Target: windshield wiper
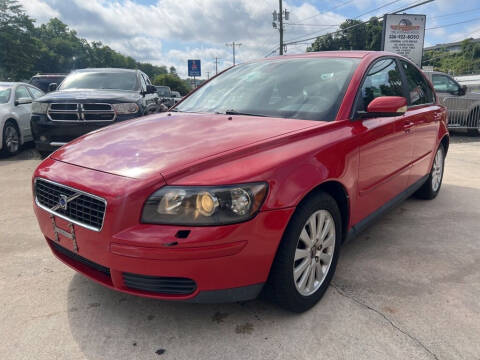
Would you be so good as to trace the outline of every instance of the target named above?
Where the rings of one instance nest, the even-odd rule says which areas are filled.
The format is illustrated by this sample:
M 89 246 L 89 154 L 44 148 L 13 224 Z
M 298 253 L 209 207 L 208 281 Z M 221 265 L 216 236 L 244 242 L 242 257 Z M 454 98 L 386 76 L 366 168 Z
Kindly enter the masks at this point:
M 234 115 L 238 115 L 253 116 L 264 117 L 268 117 L 267 115 L 250 113 L 242 112 L 235 111 L 234 109 L 229 109 L 231 110 L 226 110 L 223 112 L 216 112 L 217 114 Z

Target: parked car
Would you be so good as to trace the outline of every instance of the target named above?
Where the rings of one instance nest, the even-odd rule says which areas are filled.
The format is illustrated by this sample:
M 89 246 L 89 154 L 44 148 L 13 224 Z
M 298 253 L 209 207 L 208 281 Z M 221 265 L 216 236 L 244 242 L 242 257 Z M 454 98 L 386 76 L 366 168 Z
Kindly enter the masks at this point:
M 43 91 L 35 87 L 25 83 L 15 82 L 0 82 L 0 127 L 1 133 L 0 140 L 0 149 L 4 154 L 13 155 L 19 152 L 23 143 L 32 140 L 30 125 L 31 107 L 32 100 L 44 95 Z
M 173 91 L 170 93 L 172 93 L 171 97 L 173 98 L 174 104 L 176 104 L 181 101 L 182 97 L 180 93 L 177 91 Z
M 467 86 L 461 85 L 452 77 L 445 73 L 434 71 L 423 71 L 432 83 L 434 88 L 441 103 L 446 106 L 448 113 L 448 127 L 452 129 L 466 129 L 472 135 L 480 135 L 480 93 L 468 92 Z
M 343 51 L 285 56 L 240 64 L 224 72 L 197 89 L 169 112 L 144 118 L 129 124 L 118 124 L 82 137 L 55 152 L 38 167 L 33 176 L 34 208 L 41 230 L 53 252 L 61 261 L 103 285 L 128 293 L 160 299 L 205 302 L 239 301 L 255 298 L 262 290 L 286 308 L 298 312 L 308 310 L 323 296 L 334 274 L 341 245 L 393 206 L 413 194 L 425 199 L 434 199 L 440 190 L 449 141 L 445 108 L 437 102 L 433 89 L 417 67 L 405 58 L 387 52 Z
M 157 94 L 159 95 L 160 99 L 160 100 L 167 108 L 167 109 L 171 107 L 175 104 L 174 100 L 172 97 L 172 92 L 169 86 L 155 86 L 157 90 Z
M 87 69 L 77 70 L 69 74 L 57 89 L 33 103 L 32 110 L 31 125 L 36 146 L 40 153 L 45 155 L 79 136 L 108 125 L 159 111 L 159 98 L 147 75 L 138 70 L 100 68 L 102 69 Z
M 41 90 L 46 93 L 50 91 L 49 88 L 50 84 L 56 84 L 57 86 L 60 85 L 67 75 L 68 74 L 38 74 L 36 75 L 35 75 L 30 79 L 29 84 L 33 85 Z

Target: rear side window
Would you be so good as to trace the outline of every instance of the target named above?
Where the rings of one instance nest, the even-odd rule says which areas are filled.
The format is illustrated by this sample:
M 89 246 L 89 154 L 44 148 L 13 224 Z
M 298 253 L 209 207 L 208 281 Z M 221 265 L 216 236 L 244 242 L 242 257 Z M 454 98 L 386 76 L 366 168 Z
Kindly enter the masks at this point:
M 406 77 L 410 101 L 410 105 L 419 105 L 431 103 L 433 102 L 433 92 L 425 79 L 418 69 L 412 65 L 402 60 L 400 60 L 402 66 Z
M 388 59 L 383 59 L 378 61 L 372 66 L 364 80 L 361 90 L 361 96 L 359 110 L 366 111 L 369 104 L 375 98 L 382 96 L 404 96 L 402 88 L 402 82 L 399 70 L 396 61 L 390 58 Z

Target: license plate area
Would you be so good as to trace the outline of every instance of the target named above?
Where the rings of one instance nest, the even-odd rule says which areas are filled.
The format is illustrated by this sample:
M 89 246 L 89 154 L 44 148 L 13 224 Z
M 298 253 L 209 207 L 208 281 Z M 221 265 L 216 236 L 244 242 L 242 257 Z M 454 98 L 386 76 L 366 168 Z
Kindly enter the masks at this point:
M 54 235 L 54 241 L 58 243 L 60 243 L 60 235 L 71 240 L 72 240 L 72 247 L 74 251 L 74 252 L 78 253 L 79 250 L 78 245 L 76 239 L 75 229 L 75 225 L 69 221 L 68 226 L 68 231 L 61 228 L 57 226 L 54 215 L 50 213 L 50 219 L 52 224 Z

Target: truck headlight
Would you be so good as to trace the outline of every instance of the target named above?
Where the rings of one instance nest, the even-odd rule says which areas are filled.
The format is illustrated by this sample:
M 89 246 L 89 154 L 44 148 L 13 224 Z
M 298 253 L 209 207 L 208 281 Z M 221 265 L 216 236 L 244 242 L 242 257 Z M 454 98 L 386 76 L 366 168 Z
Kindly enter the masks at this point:
M 116 104 L 113 104 L 113 108 L 116 113 L 119 114 L 132 114 L 138 112 L 139 108 L 137 104 L 135 103 L 120 103 Z
M 219 225 L 232 224 L 248 220 L 255 216 L 263 202 L 267 193 L 268 184 L 264 183 L 221 186 L 193 186 L 189 187 L 169 186 L 164 187 L 152 194 L 147 200 L 144 206 L 141 219 L 143 223 L 194 226 Z
M 31 111 L 36 114 L 46 114 L 48 107 L 48 103 L 36 102 L 32 102 Z

